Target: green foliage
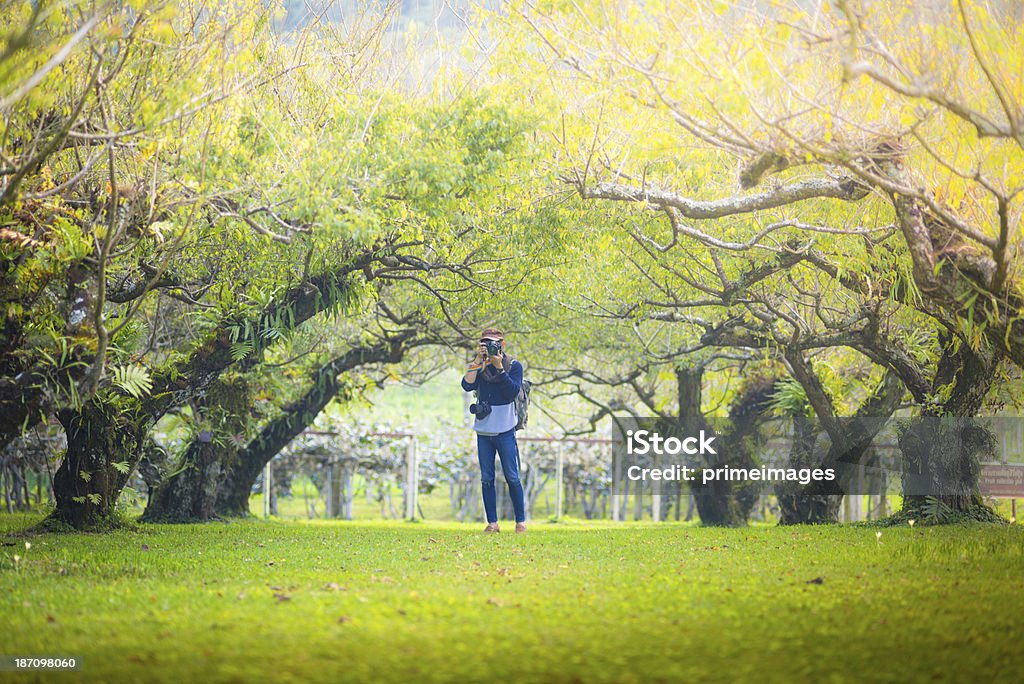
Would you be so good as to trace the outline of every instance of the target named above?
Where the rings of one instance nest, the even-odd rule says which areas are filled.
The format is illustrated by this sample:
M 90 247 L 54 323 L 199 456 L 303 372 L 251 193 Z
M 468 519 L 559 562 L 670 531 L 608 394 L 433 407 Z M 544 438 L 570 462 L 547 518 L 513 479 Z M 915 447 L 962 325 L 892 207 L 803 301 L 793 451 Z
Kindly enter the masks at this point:
M 111 372 L 111 383 L 136 399 L 141 399 L 152 391 L 153 385 L 151 376 L 146 368 L 138 365 L 115 366 Z
M 238 361 L 242 360 L 255 350 L 255 344 L 249 340 L 233 342 L 230 349 L 233 360 Z
M 813 417 L 813 410 L 810 405 L 803 387 L 794 378 L 785 378 L 778 382 L 769 404 L 771 410 L 782 416 L 788 416 L 804 415 L 808 417 Z
M 927 522 L 935 524 L 947 524 L 953 521 L 956 511 L 939 499 L 934 497 L 928 496 L 921 508 Z

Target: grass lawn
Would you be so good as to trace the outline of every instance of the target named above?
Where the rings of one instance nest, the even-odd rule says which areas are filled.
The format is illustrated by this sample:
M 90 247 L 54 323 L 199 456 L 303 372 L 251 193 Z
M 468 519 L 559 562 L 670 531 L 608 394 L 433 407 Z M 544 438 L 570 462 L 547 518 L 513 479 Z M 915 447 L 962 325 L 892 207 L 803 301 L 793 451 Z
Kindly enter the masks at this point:
M 493 682 L 770 681 L 786 682 L 877 681 L 1020 681 L 1024 671 L 1024 531 L 1019 526 L 877 529 L 861 527 L 710 529 L 675 524 L 535 523 L 527 535 L 482 536 L 478 525 L 254 521 L 187 526 L 149 526 L 113 534 L 21 537 L 12 534 L 37 518 L 0 515 L 5 544 L 0 547 L 0 655 L 80 655 L 82 672 L 64 675 L 0 673 L 2 681 L 256 681 Z

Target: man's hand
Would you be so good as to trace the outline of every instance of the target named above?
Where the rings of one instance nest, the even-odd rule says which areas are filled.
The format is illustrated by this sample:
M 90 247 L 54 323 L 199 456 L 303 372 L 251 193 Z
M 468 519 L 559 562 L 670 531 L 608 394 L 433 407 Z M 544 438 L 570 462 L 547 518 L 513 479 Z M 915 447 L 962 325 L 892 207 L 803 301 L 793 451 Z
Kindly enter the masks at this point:
M 466 369 L 465 380 L 471 383 L 475 381 L 477 372 L 483 369 L 486 357 L 486 352 L 485 345 L 481 342 L 476 351 L 476 356 L 468 365 Z
M 503 368 L 503 361 L 504 357 L 503 352 L 499 350 L 497 354 L 488 358 L 489 363 L 495 368 L 499 370 Z

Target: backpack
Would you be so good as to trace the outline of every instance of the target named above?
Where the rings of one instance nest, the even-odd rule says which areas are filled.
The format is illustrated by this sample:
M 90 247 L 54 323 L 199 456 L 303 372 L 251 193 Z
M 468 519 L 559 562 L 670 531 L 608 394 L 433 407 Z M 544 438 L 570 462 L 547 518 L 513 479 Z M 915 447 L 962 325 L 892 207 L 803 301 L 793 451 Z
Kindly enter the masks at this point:
M 517 417 L 517 423 L 514 429 L 517 431 L 523 429 L 527 426 L 529 405 L 531 388 L 531 383 L 524 379 L 522 382 L 520 390 L 514 400 L 515 409 Z

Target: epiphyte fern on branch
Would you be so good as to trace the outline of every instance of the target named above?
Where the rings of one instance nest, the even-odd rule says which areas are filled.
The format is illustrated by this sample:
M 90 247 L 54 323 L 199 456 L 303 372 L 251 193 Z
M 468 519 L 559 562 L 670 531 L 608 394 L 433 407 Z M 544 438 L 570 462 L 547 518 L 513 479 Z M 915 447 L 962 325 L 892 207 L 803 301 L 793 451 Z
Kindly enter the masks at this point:
M 112 384 L 135 398 L 141 398 L 151 392 L 153 386 L 151 376 L 146 368 L 136 365 L 126 365 L 113 368 Z

